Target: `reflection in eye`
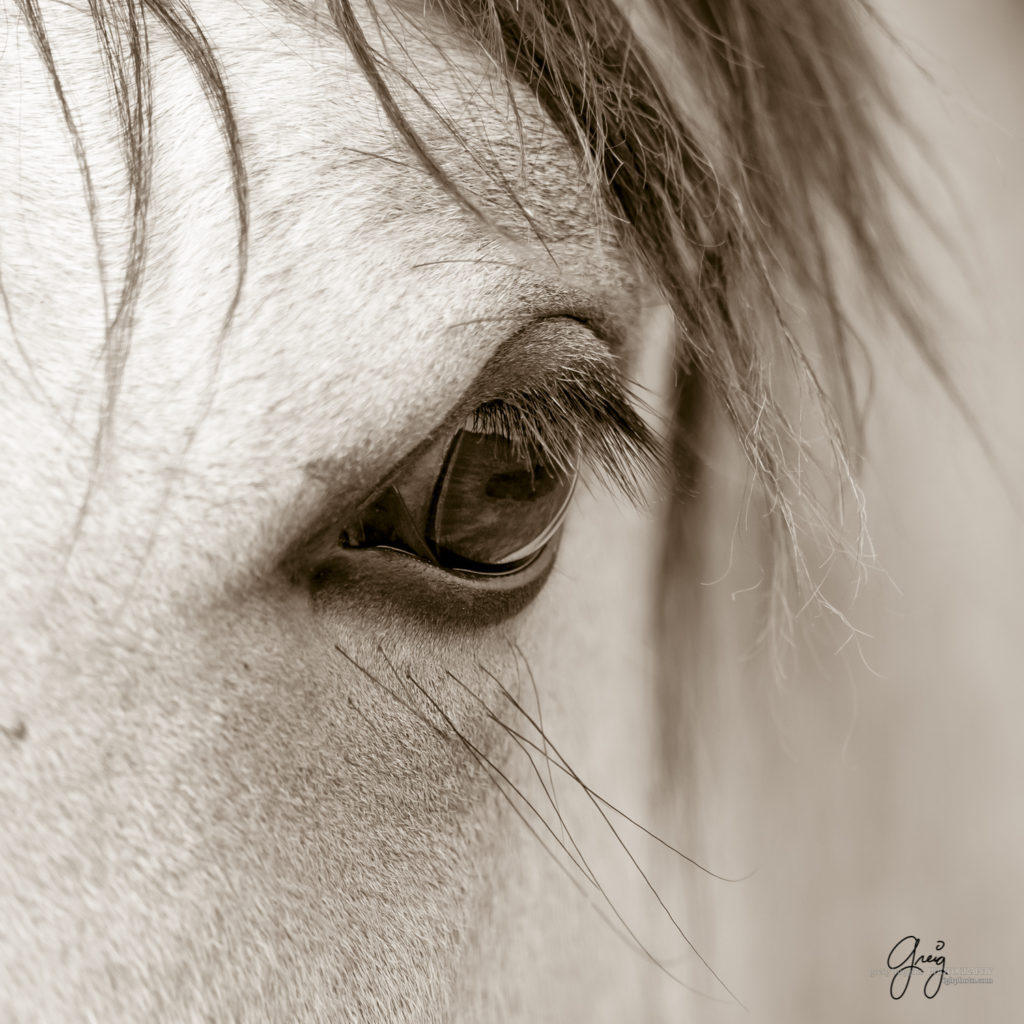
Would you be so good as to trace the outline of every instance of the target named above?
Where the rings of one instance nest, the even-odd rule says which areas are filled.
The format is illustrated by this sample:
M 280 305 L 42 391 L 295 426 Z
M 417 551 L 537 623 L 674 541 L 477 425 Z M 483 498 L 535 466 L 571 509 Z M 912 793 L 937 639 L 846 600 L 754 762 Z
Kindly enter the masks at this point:
M 453 439 L 439 483 L 428 532 L 441 564 L 479 571 L 518 568 L 538 554 L 559 529 L 573 488 L 576 473 L 564 471 L 551 464 L 540 451 L 524 452 L 505 437 L 463 429 Z
M 408 476 L 425 482 L 427 486 L 399 480 L 386 488 L 362 512 L 357 522 L 343 532 L 340 539 L 345 548 L 385 547 L 408 552 L 447 570 L 483 575 L 507 575 L 526 568 L 553 542 L 563 521 L 576 479 L 576 471 L 557 464 L 537 445 L 526 445 L 479 427 L 474 419 L 455 434 L 435 471 L 421 463 Z M 439 454 L 436 448 L 423 457 L 428 462 Z

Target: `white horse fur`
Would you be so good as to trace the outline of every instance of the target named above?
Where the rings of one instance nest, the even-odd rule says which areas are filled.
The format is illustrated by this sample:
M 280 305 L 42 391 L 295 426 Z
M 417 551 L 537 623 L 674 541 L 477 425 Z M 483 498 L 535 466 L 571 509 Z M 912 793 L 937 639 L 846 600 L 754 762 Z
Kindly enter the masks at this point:
M 0 360 L 0 622 L 0 1021 L 643 1021 L 745 1019 L 800 1020 L 877 1020 L 889 997 L 869 974 L 904 932 L 948 939 L 961 963 L 1004 962 L 956 912 L 922 918 L 923 894 L 896 908 L 899 869 L 878 884 L 890 896 L 844 921 L 838 909 L 869 883 L 839 868 L 841 899 L 812 868 L 836 860 L 835 843 L 872 864 L 870 835 L 887 838 L 851 795 L 836 808 L 824 780 L 846 757 L 857 692 L 877 711 L 854 632 L 823 610 L 809 628 L 823 659 L 781 679 L 775 659 L 751 657 L 763 618 L 759 544 L 744 542 L 744 458 L 722 439 L 710 445 L 703 584 L 714 584 L 700 621 L 678 623 L 682 643 L 715 651 L 718 676 L 683 681 L 694 696 L 665 705 L 650 639 L 663 519 L 657 480 L 637 507 L 587 477 L 577 491 L 552 575 L 525 609 L 496 624 L 459 619 L 456 586 L 409 558 L 311 587 L 310 572 L 368 490 L 456 409 L 470 411 L 539 358 L 529 325 L 583 313 L 617 325 L 613 343 L 564 318 L 541 338 L 552 363 L 613 355 L 646 390 L 655 422 L 671 388 L 672 319 L 657 289 L 598 216 L 572 150 L 526 86 L 514 85 L 516 115 L 498 69 L 429 20 L 357 11 L 367 33 L 410 77 L 393 87 L 407 117 L 483 217 L 457 204 L 397 135 L 344 41 L 325 30 L 324 12 L 249 0 L 192 0 L 190 7 L 217 55 L 242 140 L 249 220 L 239 304 L 239 217 L 222 127 L 196 72 L 156 20 L 150 26 L 154 140 L 145 268 L 112 401 L 103 350 L 132 253 L 125 153 L 91 10 L 84 4 L 40 4 L 80 153 L 20 6 L 6 0 L 0 25 Z M 919 646 L 904 653 L 887 614 L 898 592 L 876 579 L 860 602 L 896 653 L 879 659 L 927 675 L 948 692 L 966 684 L 952 661 L 934 673 Z M 716 882 L 605 807 L 653 883 L 649 888 L 567 766 L 596 791 L 712 870 L 747 882 Z M 898 860 L 916 838 L 954 850 L 938 859 L 936 885 L 952 885 L 958 848 L 953 828 L 918 820 L 895 845 Z M 922 714 L 930 740 L 909 740 L 924 764 L 892 757 L 895 771 L 931 775 L 948 719 Z M 900 750 L 901 738 L 871 725 L 855 765 L 886 789 L 867 752 Z M 858 566 L 837 568 L 811 606 L 842 610 Z M 549 738 L 566 757 L 562 767 L 528 756 L 490 712 L 545 749 Z M 1009 747 L 997 728 L 973 779 L 986 786 Z M 568 830 L 612 904 L 569 862 Z M 925 1014 L 958 995 L 988 1013 L 992 992 L 942 993 Z M 458 128 L 465 146 L 414 97 L 417 89 Z M 669 906 L 706 965 L 668 921 L 652 890 Z M 1011 659 L 1009 632 L 993 646 L 997 666 Z M 936 386 L 941 423 L 959 415 Z M 962 605 L 982 589 L 961 572 Z M 825 965 L 833 941 L 850 974 Z M 90 211 L 80 155 L 85 154 L 95 199 Z M 672 762 L 673 743 L 693 753 Z

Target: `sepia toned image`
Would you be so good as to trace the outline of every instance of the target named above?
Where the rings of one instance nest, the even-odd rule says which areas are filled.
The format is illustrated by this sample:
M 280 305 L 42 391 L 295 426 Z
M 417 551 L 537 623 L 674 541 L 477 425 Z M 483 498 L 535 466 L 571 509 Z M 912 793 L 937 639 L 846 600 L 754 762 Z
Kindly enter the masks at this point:
M 356 1024 L 888 1024 L 1016 1021 L 1024 934 L 1024 288 L 1024 5 L 1010 0 L 2 0 L 0 45 L 0 1022 L 340 1022 Z

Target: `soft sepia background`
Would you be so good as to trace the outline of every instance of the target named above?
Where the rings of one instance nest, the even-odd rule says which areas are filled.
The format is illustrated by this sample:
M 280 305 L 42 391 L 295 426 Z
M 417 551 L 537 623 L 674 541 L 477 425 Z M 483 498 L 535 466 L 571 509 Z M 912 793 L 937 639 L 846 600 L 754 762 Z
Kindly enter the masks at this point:
M 876 388 L 863 479 L 877 561 L 851 617 L 863 634 L 837 654 L 827 649 L 766 695 L 745 679 L 717 698 L 702 729 L 714 735 L 706 766 L 700 852 L 721 870 L 739 872 L 760 865 L 752 879 L 736 885 L 693 879 L 715 928 L 713 964 L 750 1004 L 750 1017 L 735 1007 L 707 1006 L 701 1020 L 1007 1022 L 1020 1019 L 1024 880 L 1024 444 L 1024 7 L 1016 0 L 887 0 L 879 6 L 907 51 L 888 51 L 900 93 L 934 157 L 901 148 L 909 180 L 952 239 L 952 255 L 919 228 L 910 238 L 944 306 L 935 318 L 945 361 L 994 453 L 995 468 L 941 389 L 903 345 L 884 335 L 869 336 Z M 888 978 L 876 975 L 895 940 L 911 933 L 921 937 L 922 954 L 944 939 L 948 970 L 977 967 L 992 983 L 946 985 L 934 1000 L 924 1000 L 919 976 L 899 1003 L 889 999 Z

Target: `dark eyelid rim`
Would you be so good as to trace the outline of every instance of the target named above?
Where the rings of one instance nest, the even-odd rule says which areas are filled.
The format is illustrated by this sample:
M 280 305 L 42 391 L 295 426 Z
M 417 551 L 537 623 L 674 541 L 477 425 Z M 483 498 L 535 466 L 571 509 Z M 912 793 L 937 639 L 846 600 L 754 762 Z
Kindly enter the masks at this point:
M 393 615 L 396 610 L 432 633 L 441 625 L 462 635 L 468 630 L 489 629 L 523 611 L 537 595 L 554 568 L 558 544 L 548 546 L 518 577 L 469 577 L 441 570 L 412 556 L 387 549 L 369 549 L 358 552 L 341 551 L 315 567 L 307 580 L 313 600 L 324 609 L 352 610 L 352 595 L 358 594 L 356 612 L 377 619 Z M 424 600 L 424 594 L 430 594 L 432 599 Z

